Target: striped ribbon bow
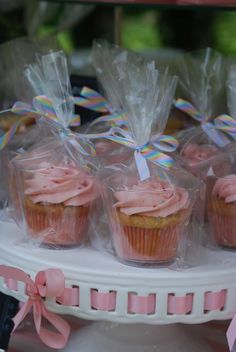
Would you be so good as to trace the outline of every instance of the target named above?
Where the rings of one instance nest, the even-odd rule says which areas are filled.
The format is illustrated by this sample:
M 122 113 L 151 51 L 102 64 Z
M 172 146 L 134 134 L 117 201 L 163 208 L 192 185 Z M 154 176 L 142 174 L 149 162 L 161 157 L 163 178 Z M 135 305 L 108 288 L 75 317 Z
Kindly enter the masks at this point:
M 47 97 L 43 95 L 41 96 L 36 96 L 33 100 L 32 105 L 19 101 L 15 103 L 11 109 L 0 112 L 3 113 L 9 111 L 18 115 L 22 116 L 7 132 L 0 137 L 0 151 L 8 144 L 15 134 L 20 125 L 26 120 L 30 118 L 34 118 L 37 120 L 42 117 L 46 119 L 48 123 L 58 131 L 59 131 L 60 135 L 66 136 L 70 136 L 71 132 L 69 128 L 64 126 L 61 121 L 58 117 L 55 109 L 54 108 L 52 100 Z M 74 116 L 70 123 L 70 126 L 76 126 L 80 125 L 80 118 L 78 115 L 74 115 Z M 78 147 L 81 153 L 86 153 L 82 147 L 81 147 L 77 141 Z
M 231 117 L 231 116 L 225 114 L 218 116 L 215 120 L 215 128 L 229 135 L 235 140 L 236 140 L 236 120 Z
M 182 99 L 178 99 L 177 101 L 174 101 L 174 106 L 187 114 L 197 121 L 201 123 L 201 126 L 203 130 L 208 136 L 216 145 L 220 147 L 225 147 L 228 143 L 229 145 L 230 141 L 224 134 L 217 130 L 215 123 L 210 121 L 212 119 L 209 117 L 207 117 L 201 114 L 191 103 L 187 101 Z
M 162 151 L 171 152 L 175 151 L 178 145 L 178 141 L 174 137 L 166 135 L 159 134 L 152 138 L 150 142 L 143 145 L 138 145 L 128 131 L 122 129 L 118 127 L 114 127 L 110 129 L 109 134 L 105 138 L 110 140 L 121 144 L 130 148 L 134 150 L 134 155 L 137 168 L 139 173 L 140 179 L 142 181 L 150 177 L 150 171 L 146 160 L 148 160 L 162 167 L 162 168 L 169 169 L 173 164 L 174 160 Z M 153 149 L 156 148 L 157 150 Z
M 126 119 L 125 114 L 124 112 L 118 112 L 113 109 L 113 108 L 103 96 L 96 91 L 92 89 L 84 86 L 80 93 L 81 97 L 74 97 L 73 100 L 75 104 L 97 112 L 106 113 L 106 115 L 100 117 L 94 120 L 91 125 L 94 125 L 98 123 L 102 123 L 107 122 L 117 126 L 126 125 L 127 123 Z

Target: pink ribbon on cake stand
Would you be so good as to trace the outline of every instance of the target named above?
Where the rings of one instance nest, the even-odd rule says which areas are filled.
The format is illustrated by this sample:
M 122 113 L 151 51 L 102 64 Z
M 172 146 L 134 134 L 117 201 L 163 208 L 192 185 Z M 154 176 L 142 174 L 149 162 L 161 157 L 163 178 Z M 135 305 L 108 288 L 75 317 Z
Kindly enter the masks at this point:
M 20 281 L 26 284 L 26 293 L 29 297 L 17 314 L 13 320 L 15 325 L 14 330 L 15 330 L 31 310 L 32 307 L 33 311 L 33 316 L 36 330 L 41 340 L 48 346 L 55 349 L 61 349 L 66 345 L 70 332 L 70 326 L 66 321 L 57 315 L 48 311 L 45 306 L 43 299 L 46 298 L 57 298 L 62 297 L 65 290 L 65 281 L 63 273 L 60 269 L 49 269 L 36 273 L 35 282 L 23 271 L 17 268 L 3 265 L 0 265 L 0 276 L 9 279 Z M 42 318 L 45 318 L 54 328 L 58 332 L 54 332 L 43 327 Z

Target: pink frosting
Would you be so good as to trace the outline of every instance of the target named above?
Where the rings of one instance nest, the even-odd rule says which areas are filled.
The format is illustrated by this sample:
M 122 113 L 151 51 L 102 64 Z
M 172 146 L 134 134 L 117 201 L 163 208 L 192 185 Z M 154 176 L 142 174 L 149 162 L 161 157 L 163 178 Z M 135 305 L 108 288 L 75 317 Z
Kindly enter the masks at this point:
M 25 194 L 29 196 L 31 200 L 35 203 L 64 204 L 66 206 L 88 206 L 96 197 L 95 182 L 94 177 L 87 174 L 82 170 L 72 165 L 65 166 L 55 165 L 44 162 L 40 164 L 38 169 L 34 171 L 34 174 L 32 178 L 25 181 L 28 188 L 25 189 Z
M 114 206 L 120 210 L 123 213 L 127 215 L 140 214 L 138 215 L 157 217 L 166 217 L 177 212 L 182 209 L 186 209 L 190 205 L 189 199 L 189 195 L 187 191 L 182 188 L 176 187 L 167 183 L 167 182 L 152 180 L 154 181 L 150 181 L 140 182 L 130 188 L 126 188 L 125 190 L 116 192 L 114 195 L 118 202 Z
M 193 143 L 189 143 L 184 149 L 182 155 L 184 159 L 185 159 L 190 166 L 193 166 L 199 163 L 207 160 L 214 156 L 218 149 L 216 146 L 212 145 L 202 144 L 204 145 L 198 145 Z
M 222 178 L 218 179 L 213 189 L 213 195 L 222 199 L 224 199 L 225 203 L 232 203 L 236 201 L 236 174 L 232 174 Z

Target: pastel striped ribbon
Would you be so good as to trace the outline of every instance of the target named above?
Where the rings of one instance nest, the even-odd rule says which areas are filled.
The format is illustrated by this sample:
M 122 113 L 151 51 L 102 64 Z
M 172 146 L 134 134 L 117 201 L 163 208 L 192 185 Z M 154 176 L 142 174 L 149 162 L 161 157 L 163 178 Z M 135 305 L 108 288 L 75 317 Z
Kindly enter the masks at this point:
M 231 116 L 225 114 L 218 116 L 215 120 L 215 127 L 219 130 L 229 135 L 235 140 L 236 140 L 236 120 L 231 117 Z
M 138 145 L 128 131 L 118 127 L 114 127 L 110 129 L 109 134 L 105 138 L 123 145 L 128 147 L 134 150 L 134 155 L 137 167 L 141 181 L 150 177 L 150 172 L 146 160 L 148 160 L 163 168 L 168 169 L 173 165 L 174 160 L 162 151 L 169 152 L 175 151 L 178 145 L 178 141 L 174 137 L 160 134 L 155 136 L 150 142 L 143 145 Z
M 81 97 L 74 97 L 73 99 L 75 104 L 89 109 L 97 112 L 101 112 L 105 113 L 110 112 L 108 105 L 109 105 L 105 98 L 96 91 L 88 87 L 83 87 L 83 88 L 80 93 Z
M 0 151 L 8 144 L 15 134 L 21 124 L 26 120 L 30 118 L 40 119 L 42 117 L 53 124 L 57 128 L 66 131 L 66 128 L 62 124 L 56 113 L 55 109 L 54 109 L 52 100 L 47 97 L 43 95 L 42 96 L 38 96 L 33 99 L 32 105 L 19 101 L 14 104 L 12 108 L 7 110 L 22 117 L 4 134 L 0 138 Z M 74 115 L 71 121 L 71 126 L 76 126 L 80 125 L 80 118 L 78 115 Z M 1 114 L 6 111 L 2 111 Z
M 220 128 L 217 129 L 214 121 L 209 121 L 212 119 L 209 117 L 207 117 L 201 114 L 191 103 L 187 101 L 182 99 L 178 99 L 177 101 L 174 101 L 174 106 L 187 114 L 197 121 L 201 123 L 201 126 L 203 130 L 208 136 L 216 145 L 220 147 L 224 147 L 231 142 L 230 141 L 219 129 Z
M 97 112 L 106 113 L 107 115 L 99 117 L 92 122 L 92 125 L 99 123 L 109 122 L 113 125 L 115 125 L 119 126 L 127 124 L 125 113 L 121 112 L 116 112 L 104 97 L 96 91 L 92 89 L 84 86 L 80 93 L 81 97 L 74 97 L 73 99 L 75 104 Z
M 106 122 L 115 127 L 116 126 L 123 126 L 127 125 L 126 114 L 124 113 L 115 113 L 115 112 L 104 116 L 102 116 L 94 120 L 90 125 L 92 126 L 99 123 L 106 123 Z
M 183 99 L 176 99 L 178 100 L 174 101 L 174 106 L 180 110 L 184 112 L 193 118 L 201 123 L 203 123 L 209 120 L 209 118 L 207 118 L 200 113 L 191 103 Z

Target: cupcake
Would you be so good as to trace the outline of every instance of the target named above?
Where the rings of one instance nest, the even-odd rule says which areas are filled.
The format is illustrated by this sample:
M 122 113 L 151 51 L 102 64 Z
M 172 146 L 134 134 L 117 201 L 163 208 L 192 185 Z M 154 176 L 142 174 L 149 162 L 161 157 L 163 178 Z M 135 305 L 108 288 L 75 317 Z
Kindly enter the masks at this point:
M 29 234 L 32 238 L 40 240 L 43 244 L 51 246 L 69 246 L 78 245 L 83 242 L 87 234 L 89 210 L 96 197 L 95 182 L 94 178 L 83 171 L 71 163 L 66 165 L 60 164 L 56 165 L 49 162 L 41 162 L 35 170 L 31 171 L 25 171 L 23 177 L 23 185 L 24 189 L 22 197 L 22 205 L 24 212 L 25 220 Z
M 185 224 L 190 214 L 190 201 L 188 192 L 185 189 L 175 186 L 163 181 L 153 180 L 149 180 L 136 184 L 129 188 L 127 187 L 123 190 L 114 193 L 114 197 L 117 201 L 113 206 L 116 215 L 113 220 L 113 236 L 115 249 L 120 259 L 125 262 L 133 264 L 148 264 L 152 265 L 158 263 L 170 262 L 175 259 L 181 235 Z
M 213 190 L 211 199 L 208 204 L 208 215 L 210 223 L 211 231 L 216 243 L 221 246 L 232 248 L 236 248 L 236 174 L 232 174 L 218 179 L 215 184 Z
M 188 169 L 193 175 L 198 176 L 199 176 L 204 169 L 206 169 L 206 164 L 203 162 L 206 162 L 215 157 L 217 153 L 219 150 L 216 146 L 207 144 L 200 144 L 200 145 L 193 143 L 188 143 L 182 152 L 182 156 L 185 162 Z
M 223 156 L 223 154 L 215 145 L 209 144 L 201 144 L 189 143 L 183 150 L 182 154 L 187 170 L 191 172 L 193 175 L 203 180 L 206 186 L 205 191 L 205 204 L 208 204 L 209 200 L 211 197 L 213 187 L 216 181 L 216 178 L 221 176 L 226 175 L 230 172 L 230 163 L 228 157 Z M 204 217 L 206 222 L 207 220 L 208 222 L 207 207 L 205 207 Z

